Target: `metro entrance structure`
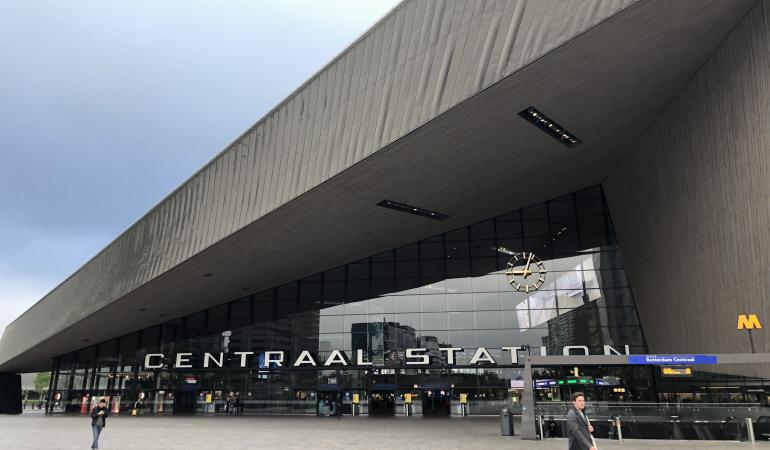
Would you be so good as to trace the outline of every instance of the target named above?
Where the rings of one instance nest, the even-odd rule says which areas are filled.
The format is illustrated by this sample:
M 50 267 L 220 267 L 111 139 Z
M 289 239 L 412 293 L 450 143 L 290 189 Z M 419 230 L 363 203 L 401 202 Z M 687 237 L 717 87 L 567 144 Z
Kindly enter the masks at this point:
M 751 337 L 735 328 L 740 314 L 770 318 L 770 202 L 770 0 L 549 0 L 471 1 L 409 0 L 402 3 L 96 256 L 7 327 L 0 341 L 2 388 L 13 391 L 19 372 L 53 370 L 48 413 L 81 412 L 99 397 L 109 397 L 114 413 L 165 414 L 317 414 L 333 402 L 343 414 L 424 415 L 498 414 L 504 406 L 521 413 L 524 391 L 534 388 L 532 403 L 565 401 L 574 390 L 585 391 L 591 402 L 740 403 L 766 407 L 770 393 L 770 367 L 765 363 L 682 367 L 667 374 L 651 365 L 535 367 L 530 384 L 522 360 L 547 355 L 617 355 L 769 353 L 768 335 L 758 327 Z

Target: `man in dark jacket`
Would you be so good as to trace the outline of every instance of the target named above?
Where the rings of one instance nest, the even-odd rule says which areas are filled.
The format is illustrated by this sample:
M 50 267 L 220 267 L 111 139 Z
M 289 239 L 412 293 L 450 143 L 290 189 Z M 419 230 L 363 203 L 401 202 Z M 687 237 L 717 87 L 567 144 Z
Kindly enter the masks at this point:
M 585 398 L 583 392 L 577 392 L 572 395 L 572 406 L 567 415 L 567 426 L 568 450 L 597 450 L 592 436 L 593 428 L 584 413 L 585 405 Z
M 106 419 L 109 414 L 109 410 L 105 399 L 101 399 L 98 405 L 91 410 L 91 414 L 92 421 L 91 423 L 93 435 L 92 449 L 98 449 L 98 440 L 101 432 L 106 425 Z

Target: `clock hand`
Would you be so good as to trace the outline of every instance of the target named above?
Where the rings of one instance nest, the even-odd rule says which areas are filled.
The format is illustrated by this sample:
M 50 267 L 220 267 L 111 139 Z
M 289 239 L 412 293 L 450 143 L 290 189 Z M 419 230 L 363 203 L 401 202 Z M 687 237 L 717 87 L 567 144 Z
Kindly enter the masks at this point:
M 525 278 L 529 276 L 527 275 L 533 271 L 529 270 L 530 265 L 533 254 L 534 253 L 530 252 L 529 255 L 528 259 L 523 272 L 525 273 L 523 275 Z

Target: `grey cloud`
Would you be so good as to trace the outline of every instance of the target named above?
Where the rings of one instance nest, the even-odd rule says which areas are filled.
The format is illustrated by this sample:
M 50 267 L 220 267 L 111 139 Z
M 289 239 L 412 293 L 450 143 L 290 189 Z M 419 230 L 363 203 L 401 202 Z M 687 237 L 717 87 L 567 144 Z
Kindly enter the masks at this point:
M 0 236 L 0 267 L 5 275 L 19 280 L 44 278 L 60 282 L 117 236 L 348 45 L 395 4 L 396 0 L 361 1 L 164 1 L 31 0 L 0 2 Z M 0 298 L 0 308 L 17 301 L 11 294 Z

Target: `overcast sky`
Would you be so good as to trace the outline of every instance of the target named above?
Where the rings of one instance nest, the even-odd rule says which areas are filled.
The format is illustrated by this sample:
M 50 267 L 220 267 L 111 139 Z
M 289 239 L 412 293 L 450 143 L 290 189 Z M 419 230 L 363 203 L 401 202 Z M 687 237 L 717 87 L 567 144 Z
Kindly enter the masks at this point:
M 167 0 L 0 0 L 0 330 L 81 266 L 358 37 L 396 4 L 398 0 Z

